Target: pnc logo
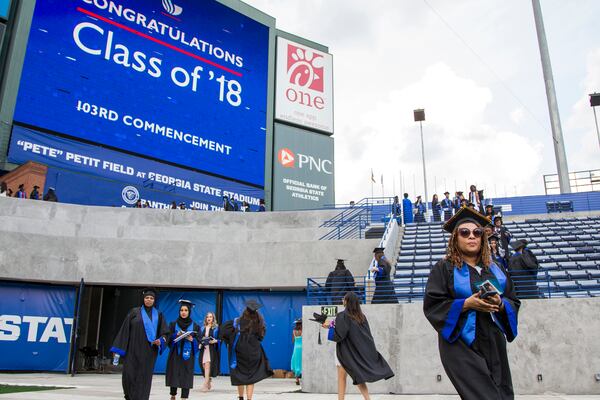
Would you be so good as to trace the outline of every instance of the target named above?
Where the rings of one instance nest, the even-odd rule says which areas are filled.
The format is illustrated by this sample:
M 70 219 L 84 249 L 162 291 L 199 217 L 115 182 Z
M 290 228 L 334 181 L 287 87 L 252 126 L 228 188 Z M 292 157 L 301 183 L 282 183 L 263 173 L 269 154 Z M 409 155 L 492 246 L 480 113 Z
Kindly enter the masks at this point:
M 309 89 L 323 93 L 324 91 L 324 57 L 314 53 L 311 49 L 301 48 L 288 43 L 287 56 L 287 71 L 288 79 L 290 83 L 300 87 Z
M 331 160 L 323 159 L 309 155 L 299 153 L 295 153 L 288 148 L 281 148 L 278 153 L 278 162 L 285 168 L 295 168 L 297 163 L 298 168 L 301 169 L 307 168 L 308 170 L 331 175 L 333 174 L 333 163 Z
M 295 155 L 290 149 L 286 148 L 282 148 L 278 153 L 278 159 L 281 165 L 286 168 L 294 168 L 295 166 Z
M 177 16 L 181 15 L 183 11 L 182 7 L 179 6 L 173 3 L 172 0 L 162 0 L 162 5 L 166 12 L 173 16 Z

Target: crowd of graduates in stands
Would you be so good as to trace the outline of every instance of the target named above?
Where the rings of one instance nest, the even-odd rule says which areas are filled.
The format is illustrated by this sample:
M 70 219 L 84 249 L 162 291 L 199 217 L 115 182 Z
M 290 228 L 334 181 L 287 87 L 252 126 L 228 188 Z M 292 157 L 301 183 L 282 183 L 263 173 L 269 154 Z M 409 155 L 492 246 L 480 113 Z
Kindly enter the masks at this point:
M 452 199 L 450 193 L 446 191 L 442 200 L 439 200 L 438 194 L 434 194 L 431 201 L 431 222 L 438 222 L 447 221 L 462 207 L 469 207 L 487 216 L 490 212 L 494 213 L 494 206 L 490 203 L 486 203 L 483 190 L 478 190 L 475 185 L 471 185 L 466 197 L 462 191 L 457 191 Z M 394 196 L 394 201 L 392 205 L 392 211 L 396 217 L 402 217 L 404 224 L 415 223 L 423 223 L 427 222 L 427 204 L 420 195 L 416 197 L 414 202 L 409 199 L 408 193 L 404 193 L 404 197 L 401 204 L 398 196 Z
M 248 202 L 244 201 L 240 203 L 233 199 L 231 199 L 227 196 L 223 196 L 223 200 L 222 211 L 228 211 L 251 212 L 250 204 Z M 198 210 L 194 207 L 186 207 L 186 205 L 183 201 L 178 204 L 176 201 L 172 201 L 170 209 L 179 209 L 184 210 L 188 209 L 193 210 Z M 138 199 L 133 208 L 150 208 L 149 204 L 141 199 Z M 256 212 L 266 212 L 265 199 L 260 199 L 258 208 Z
M 35 185 L 28 196 L 25 190 L 24 184 L 20 184 L 17 191 L 13 193 L 13 190 L 9 188 L 5 182 L 0 182 L 0 197 L 11 197 L 36 200 L 41 200 L 54 202 L 58 202 L 58 198 L 53 187 L 49 188 L 45 195 L 41 196 L 43 195 L 39 192 L 39 186 Z

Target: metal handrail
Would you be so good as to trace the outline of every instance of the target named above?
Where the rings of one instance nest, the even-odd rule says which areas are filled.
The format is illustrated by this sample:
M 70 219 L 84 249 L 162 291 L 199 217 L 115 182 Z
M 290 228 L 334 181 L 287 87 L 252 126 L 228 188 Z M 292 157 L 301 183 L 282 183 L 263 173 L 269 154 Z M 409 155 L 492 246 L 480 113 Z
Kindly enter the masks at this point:
M 323 222 L 319 227 L 334 228 L 326 234 L 322 236 L 319 240 L 337 240 L 344 239 L 363 238 L 363 233 L 373 220 L 374 218 L 381 217 L 382 221 L 389 213 L 389 209 L 384 212 L 377 212 L 375 207 L 390 206 L 393 202 L 393 197 L 383 197 L 379 198 L 364 198 L 352 206 L 345 204 L 341 212 L 330 219 Z M 340 209 L 339 205 L 332 205 L 332 209 Z
M 381 285 L 368 285 L 369 276 L 358 276 L 354 279 L 355 285 L 349 285 L 345 277 L 340 279 L 332 278 L 328 283 L 326 277 L 315 277 L 307 279 L 307 304 L 314 305 L 341 304 L 341 300 L 346 291 L 352 291 L 356 293 L 363 304 L 381 299 L 385 303 L 409 303 L 422 301 L 428 277 L 396 278 Z M 510 279 L 517 295 L 521 299 L 545 299 L 571 297 L 600 297 L 600 282 L 590 276 L 586 279 L 571 280 L 563 279 L 555 279 L 549 272 L 553 270 L 539 268 L 535 277 L 530 271 L 510 271 Z M 580 282 L 589 282 L 584 285 Z

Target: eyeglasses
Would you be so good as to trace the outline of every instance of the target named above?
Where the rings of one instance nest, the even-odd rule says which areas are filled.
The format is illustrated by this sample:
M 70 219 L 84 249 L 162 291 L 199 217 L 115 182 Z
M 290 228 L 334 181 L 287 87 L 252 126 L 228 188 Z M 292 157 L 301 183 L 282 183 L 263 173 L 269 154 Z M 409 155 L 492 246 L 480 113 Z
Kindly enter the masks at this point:
M 471 230 L 467 228 L 460 228 L 458 231 L 459 235 L 464 238 L 469 238 L 471 234 L 472 233 L 475 238 L 479 238 L 483 236 L 484 230 L 481 228 L 476 228 L 472 230 Z

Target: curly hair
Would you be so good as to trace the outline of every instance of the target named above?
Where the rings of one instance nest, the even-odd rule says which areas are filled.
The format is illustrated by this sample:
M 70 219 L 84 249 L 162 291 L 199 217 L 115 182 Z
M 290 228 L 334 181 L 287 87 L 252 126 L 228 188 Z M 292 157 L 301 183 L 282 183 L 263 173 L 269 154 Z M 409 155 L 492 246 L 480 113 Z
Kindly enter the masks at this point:
M 456 226 L 448 242 L 446 256 L 446 260 L 450 262 L 454 266 L 461 268 L 463 263 L 463 257 L 458 245 L 458 232 L 459 226 Z M 488 244 L 488 236 L 484 229 L 481 239 L 478 261 L 486 268 L 489 268 L 491 261 L 491 256 L 490 247 Z

